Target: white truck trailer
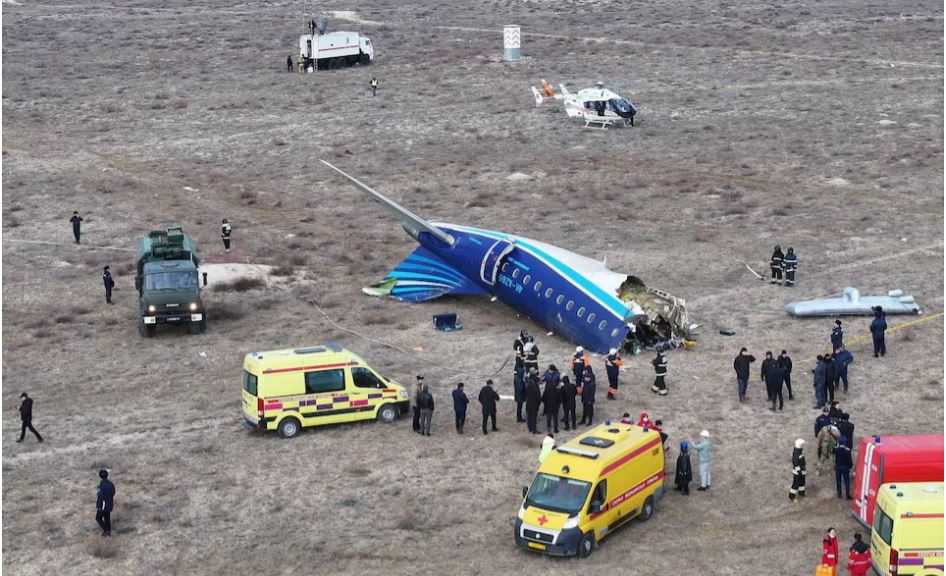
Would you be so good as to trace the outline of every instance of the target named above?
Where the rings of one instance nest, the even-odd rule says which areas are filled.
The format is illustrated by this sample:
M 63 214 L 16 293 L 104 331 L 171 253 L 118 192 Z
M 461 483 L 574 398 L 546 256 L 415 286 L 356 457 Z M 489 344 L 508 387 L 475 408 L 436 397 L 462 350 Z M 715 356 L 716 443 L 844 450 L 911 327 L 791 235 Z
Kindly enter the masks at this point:
M 338 31 L 324 34 L 309 34 L 300 36 L 299 43 L 300 54 L 306 59 L 306 66 L 313 64 L 318 69 L 328 69 L 357 64 L 368 65 L 374 59 L 373 43 L 366 37 L 355 32 Z

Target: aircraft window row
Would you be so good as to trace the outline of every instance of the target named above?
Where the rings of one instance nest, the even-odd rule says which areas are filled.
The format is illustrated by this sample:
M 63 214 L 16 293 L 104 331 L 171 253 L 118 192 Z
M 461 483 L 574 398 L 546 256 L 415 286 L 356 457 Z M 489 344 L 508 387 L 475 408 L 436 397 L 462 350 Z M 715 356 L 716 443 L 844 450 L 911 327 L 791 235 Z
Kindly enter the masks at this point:
M 541 281 L 537 281 L 534 286 L 534 290 L 537 292 L 539 292 L 541 288 L 542 284 L 542 282 Z
M 570 299 L 566 305 L 566 309 L 567 311 L 571 311 L 572 310 L 574 306 L 574 301 Z
M 528 285 L 530 283 L 531 279 L 531 275 L 528 275 L 528 274 L 523 278 L 522 282 L 524 285 Z
M 582 318 L 583 317 L 586 310 L 585 307 L 580 307 L 577 312 L 577 316 L 580 318 Z
M 587 322 L 590 324 L 594 322 L 595 314 L 596 313 L 592 313 L 588 315 Z
M 506 272 L 507 272 L 509 267 L 509 263 L 507 262 L 506 262 L 502 264 L 501 271 L 505 273 Z
M 550 298 L 551 297 L 553 293 L 553 289 L 552 288 L 548 288 L 545 293 L 545 296 L 546 298 Z
M 518 268 L 517 268 L 513 270 L 512 274 L 512 278 L 516 279 L 517 278 L 518 278 L 520 273 L 520 269 Z
M 557 305 L 561 305 L 563 303 L 564 299 L 564 295 L 559 295 L 556 299 L 556 303 Z

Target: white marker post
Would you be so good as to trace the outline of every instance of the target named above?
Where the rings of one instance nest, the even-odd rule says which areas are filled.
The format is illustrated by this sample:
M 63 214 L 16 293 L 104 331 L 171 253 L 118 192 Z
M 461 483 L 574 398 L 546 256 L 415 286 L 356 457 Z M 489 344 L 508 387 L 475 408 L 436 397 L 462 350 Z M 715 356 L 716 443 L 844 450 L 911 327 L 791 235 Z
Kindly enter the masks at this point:
M 503 61 L 515 61 L 519 60 L 521 56 L 520 51 L 520 27 L 516 25 L 508 25 L 504 27 L 504 50 Z

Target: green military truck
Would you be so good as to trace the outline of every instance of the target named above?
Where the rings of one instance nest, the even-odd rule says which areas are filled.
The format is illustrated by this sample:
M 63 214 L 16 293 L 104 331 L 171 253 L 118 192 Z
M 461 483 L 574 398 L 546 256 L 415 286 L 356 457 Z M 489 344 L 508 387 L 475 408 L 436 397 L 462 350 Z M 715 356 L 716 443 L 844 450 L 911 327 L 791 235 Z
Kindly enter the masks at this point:
M 206 327 L 206 317 L 200 295 L 201 285 L 199 279 L 197 249 L 195 242 L 185 233 L 180 225 L 171 224 L 163 230 L 153 231 L 139 240 L 136 279 L 136 288 L 139 294 L 139 330 L 144 337 L 154 336 L 158 324 L 187 324 L 192 334 L 202 333 Z

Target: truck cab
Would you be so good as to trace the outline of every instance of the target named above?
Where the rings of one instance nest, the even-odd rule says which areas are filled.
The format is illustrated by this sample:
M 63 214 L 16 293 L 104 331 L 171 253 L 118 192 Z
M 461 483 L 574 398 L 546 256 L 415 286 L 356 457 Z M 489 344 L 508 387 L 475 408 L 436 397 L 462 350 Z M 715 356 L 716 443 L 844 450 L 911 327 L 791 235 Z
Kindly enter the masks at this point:
M 169 225 L 163 230 L 151 232 L 139 241 L 136 285 L 139 295 L 139 329 L 143 336 L 154 336 L 157 324 L 187 324 L 192 333 L 202 333 L 206 327 L 206 319 L 200 295 L 201 289 L 195 243 L 183 231 L 179 225 Z

